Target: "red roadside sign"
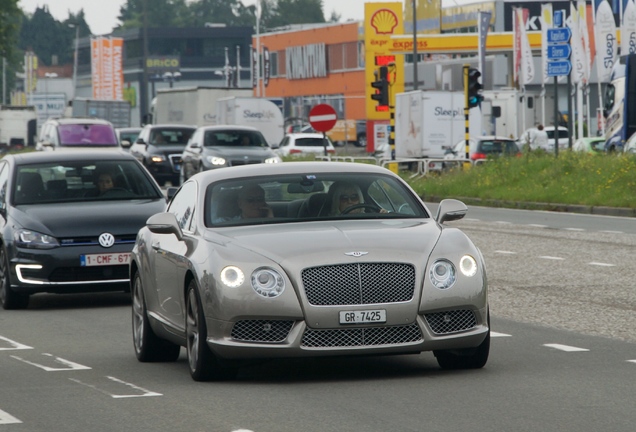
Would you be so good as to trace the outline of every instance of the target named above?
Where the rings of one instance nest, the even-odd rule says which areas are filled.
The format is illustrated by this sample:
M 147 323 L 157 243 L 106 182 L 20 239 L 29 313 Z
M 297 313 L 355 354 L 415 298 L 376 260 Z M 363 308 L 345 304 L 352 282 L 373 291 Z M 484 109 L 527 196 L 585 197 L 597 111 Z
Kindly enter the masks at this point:
M 321 132 L 327 132 L 333 128 L 337 121 L 337 115 L 335 109 L 331 106 L 327 104 L 320 104 L 315 106 L 310 110 L 309 115 L 309 121 L 314 130 Z

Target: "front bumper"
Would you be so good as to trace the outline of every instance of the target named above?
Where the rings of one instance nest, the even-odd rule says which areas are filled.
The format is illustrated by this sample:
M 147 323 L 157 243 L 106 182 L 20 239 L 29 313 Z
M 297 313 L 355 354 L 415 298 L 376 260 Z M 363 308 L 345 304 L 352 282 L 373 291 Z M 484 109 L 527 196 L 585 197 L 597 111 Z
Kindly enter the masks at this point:
M 283 320 L 278 318 L 274 320 L 242 320 L 235 323 L 211 319 L 207 319 L 208 336 L 207 343 L 210 349 L 219 357 L 230 359 L 336 356 L 353 355 L 405 354 L 436 350 L 446 350 L 476 347 L 483 342 L 489 331 L 487 320 L 487 307 L 473 311 L 469 306 L 456 309 L 419 314 L 402 325 L 362 325 L 353 327 L 343 325 L 332 328 L 311 328 L 305 321 Z
M 29 294 L 44 292 L 63 293 L 94 291 L 105 291 L 125 289 L 129 287 L 129 282 L 128 262 L 112 262 L 107 265 L 91 266 L 82 266 L 80 256 L 90 254 L 125 254 L 131 252 L 133 245 L 128 244 L 114 246 L 108 249 L 97 246 L 73 247 L 62 247 L 46 250 L 23 249 L 18 248 L 10 262 L 11 287 L 18 293 Z

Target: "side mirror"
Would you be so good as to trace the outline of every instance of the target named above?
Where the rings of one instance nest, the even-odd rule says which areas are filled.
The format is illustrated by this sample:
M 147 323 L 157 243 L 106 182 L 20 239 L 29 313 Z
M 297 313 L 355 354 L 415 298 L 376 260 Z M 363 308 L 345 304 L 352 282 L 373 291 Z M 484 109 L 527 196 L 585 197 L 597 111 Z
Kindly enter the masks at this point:
M 146 225 L 151 232 L 158 234 L 174 234 L 179 241 L 183 238 L 183 234 L 181 229 L 178 224 L 176 217 L 171 213 L 163 212 L 165 213 L 159 213 L 152 216 L 147 220 Z
M 437 214 L 435 218 L 437 222 L 441 224 L 447 221 L 450 221 L 462 219 L 467 213 L 467 206 L 462 202 L 458 200 L 452 199 L 445 199 L 440 202 Z
M 128 140 L 122 140 L 121 143 L 121 147 L 124 148 L 130 148 L 131 146 L 131 142 Z

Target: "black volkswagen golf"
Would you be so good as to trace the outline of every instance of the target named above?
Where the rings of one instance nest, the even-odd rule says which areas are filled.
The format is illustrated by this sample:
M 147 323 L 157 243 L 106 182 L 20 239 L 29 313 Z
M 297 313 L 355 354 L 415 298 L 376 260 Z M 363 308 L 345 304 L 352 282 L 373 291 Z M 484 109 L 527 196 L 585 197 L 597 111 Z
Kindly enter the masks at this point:
M 5 156 L 0 161 L 0 303 L 5 310 L 27 308 L 30 295 L 43 292 L 58 293 L 122 290 L 129 290 L 129 258 L 138 231 L 150 216 L 166 209 L 166 199 L 156 182 L 144 167 L 132 156 L 126 153 L 100 150 L 72 152 L 36 152 Z

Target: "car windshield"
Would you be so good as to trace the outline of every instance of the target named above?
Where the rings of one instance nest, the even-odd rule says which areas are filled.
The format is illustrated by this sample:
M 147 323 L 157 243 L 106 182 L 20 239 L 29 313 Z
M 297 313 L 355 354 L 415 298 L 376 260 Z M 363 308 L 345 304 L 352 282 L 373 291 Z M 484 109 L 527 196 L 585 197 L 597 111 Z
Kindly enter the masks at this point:
M 236 147 L 244 146 L 269 147 L 263 135 L 259 131 L 241 130 L 209 130 L 204 133 L 204 146 L 207 147 L 223 146 Z
M 59 142 L 61 146 L 97 146 L 101 147 L 118 146 L 115 130 L 110 124 L 63 124 L 58 126 Z
M 516 145 L 513 141 L 495 140 L 490 140 L 486 141 L 480 141 L 480 152 L 487 154 L 499 154 L 503 153 L 510 154 L 518 153 L 518 149 Z
M 127 141 L 130 143 L 134 143 L 139 135 L 140 131 L 121 131 L 120 134 L 120 142 Z
M 381 174 L 309 173 L 280 176 L 235 179 L 212 184 L 207 188 L 204 215 L 206 226 L 251 225 L 255 224 L 299 222 L 329 219 L 380 219 L 403 218 L 428 218 L 428 214 L 418 198 L 401 182 L 393 177 Z
M 559 129 L 558 134 L 559 139 L 569 138 L 567 137 L 569 137 L 567 129 L 561 130 L 563 129 Z M 555 135 L 554 129 L 550 130 L 546 130 L 546 132 L 548 136 L 549 139 L 554 139 L 554 135 Z
M 101 200 L 122 200 L 159 199 L 164 197 L 140 165 L 134 161 L 126 160 L 102 160 L 98 162 L 92 161 L 69 161 L 27 165 L 18 166 L 12 188 L 13 203 L 16 205 L 54 203 Z
M 194 129 L 190 128 L 154 128 L 150 136 L 150 144 L 158 146 L 166 146 L 181 145 L 185 146 L 194 132 Z

